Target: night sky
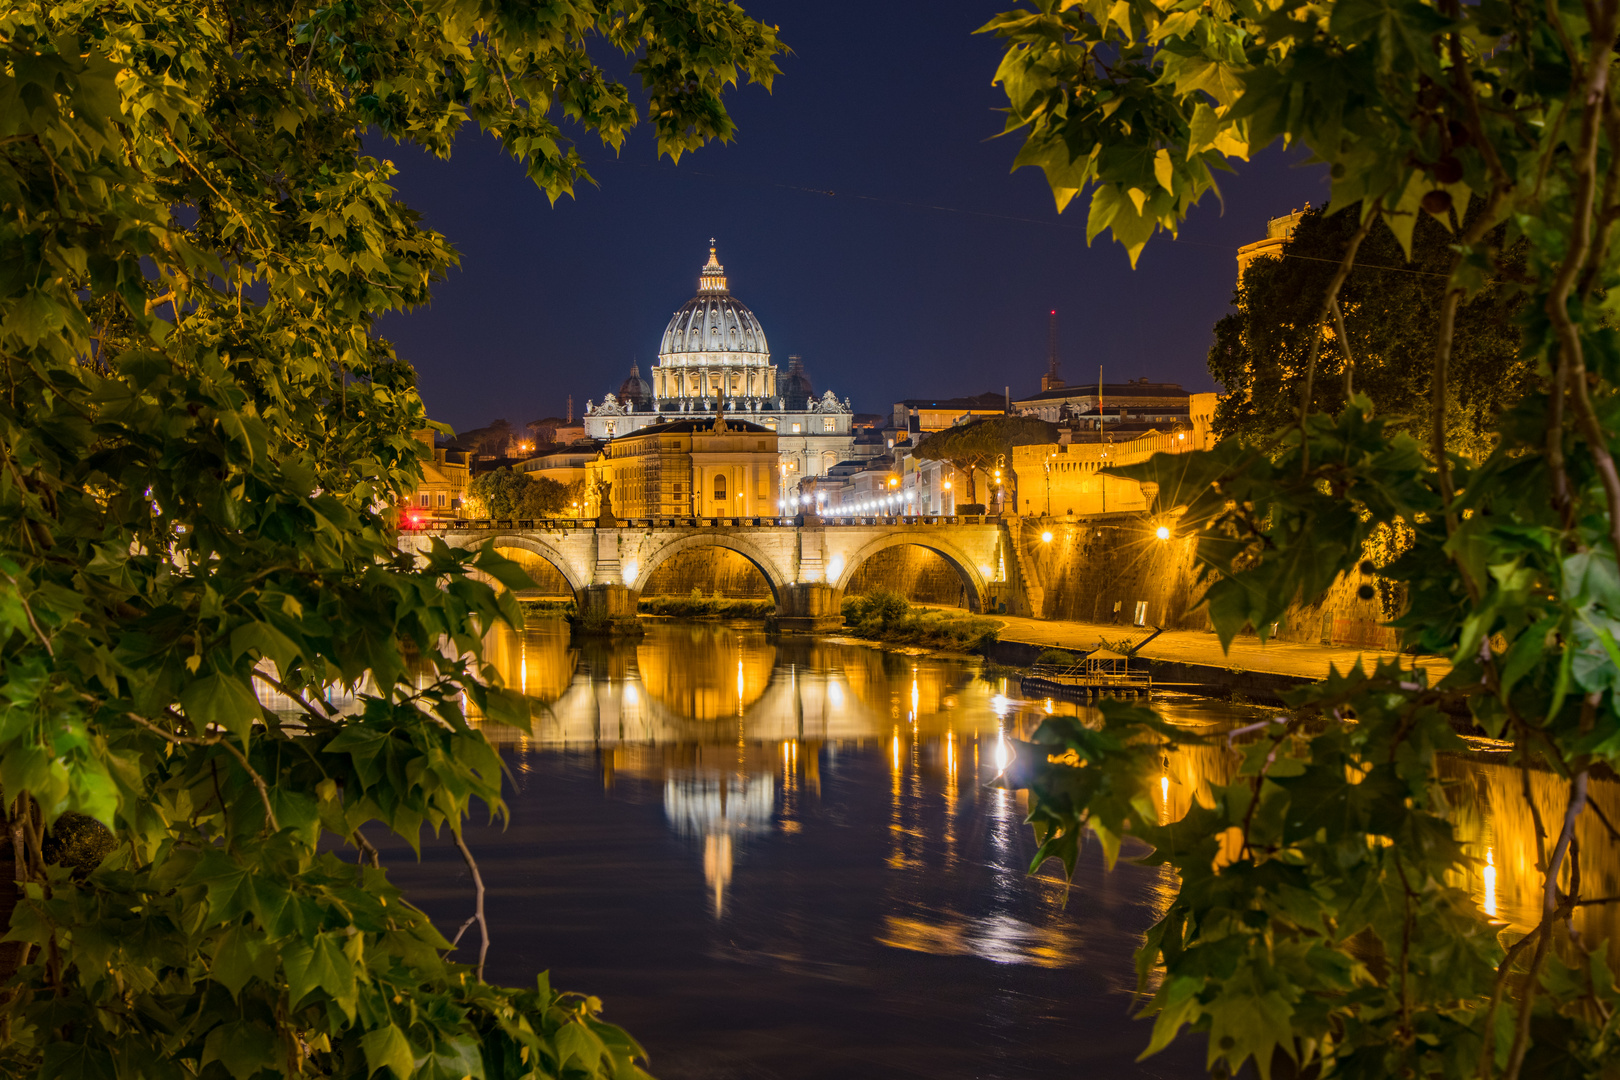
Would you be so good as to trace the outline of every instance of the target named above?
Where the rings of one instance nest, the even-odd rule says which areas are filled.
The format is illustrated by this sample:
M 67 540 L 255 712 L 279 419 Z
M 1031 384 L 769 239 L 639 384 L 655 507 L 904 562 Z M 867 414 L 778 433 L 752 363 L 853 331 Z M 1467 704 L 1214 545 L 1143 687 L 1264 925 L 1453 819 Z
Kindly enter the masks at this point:
M 462 267 L 437 286 L 432 306 L 384 320 L 381 330 L 417 368 L 429 414 L 464 431 L 502 416 L 516 424 L 563 412 L 571 393 L 577 410 L 617 388 L 633 360 L 647 373 L 671 313 L 692 296 L 713 235 L 733 293 L 759 316 L 778 367 L 799 354 L 818 393 L 831 388 L 861 411 L 883 411 L 900 398 L 967 395 L 1011 385 L 1015 395 L 1035 391 L 1046 364 L 1048 310 L 1059 311 L 1062 372 L 1070 382 L 1147 378 L 1214 390 L 1204 362 L 1215 322 L 1227 311 L 1235 281 L 1237 246 L 1263 237 L 1266 219 L 1326 198 L 1325 175 L 1271 151 L 1221 178 L 1226 205 L 1207 195 L 1175 243 L 1164 233 L 1150 242 L 1133 273 L 1122 249 L 1105 236 L 1085 247 L 1083 195 L 1060 218 L 1039 170 L 1008 171 L 1021 140 L 999 137 L 1005 95 L 990 82 L 1002 51 L 996 39 L 972 33 L 1009 0 L 921 5 L 743 0 L 750 15 L 777 24 L 791 49 L 772 93 L 747 85 L 728 99 L 739 129 L 733 144 L 706 148 L 674 165 L 656 159 L 650 128 L 638 128 L 617 157 L 592 137 L 578 143 L 600 184 L 552 206 L 495 143 L 469 128 L 448 163 L 375 139 L 368 149 L 398 164 L 401 196 L 462 252 Z

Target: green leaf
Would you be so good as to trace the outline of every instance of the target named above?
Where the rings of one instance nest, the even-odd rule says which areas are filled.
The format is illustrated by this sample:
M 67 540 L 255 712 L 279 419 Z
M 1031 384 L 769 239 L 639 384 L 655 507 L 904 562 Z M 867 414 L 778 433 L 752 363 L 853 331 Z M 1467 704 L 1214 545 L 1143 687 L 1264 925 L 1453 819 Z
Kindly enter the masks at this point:
M 332 932 L 323 931 L 316 934 L 312 944 L 294 947 L 283 952 L 282 959 L 292 1002 L 299 1002 L 317 989 L 323 990 L 347 1012 L 352 1012 L 356 988 L 354 965 Z
M 258 952 L 263 946 L 262 939 L 237 924 L 230 927 L 221 937 L 216 945 L 210 969 L 210 977 L 228 989 L 234 999 L 238 997 L 243 986 L 259 973 L 257 962 Z
M 1165 980 L 1155 997 L 1152 1008 L 1157 1011 L 1149 1044 L 1136 1060 L 1141 1061 L 1167 1047 L 1183 1025 L 1197 1020 L 1202 1010 L 1198 1000 L 1198 995 L 1206 980 L 1184 976 L 1175 976 Z
M 383 1068 L 389 1069 L 398 1080 L 412 1080 L 416 1064 L 416 1059 L 406 1035 L 397 1025 L 391 1023 L 386 1026 L 374 1029 L 364 1034 L 361 1039 L 361 1047 L 366 1059 L 369 1075 Z
M 273 1032 L 259 1024 L 244 1020 L 220 1024 L 210 1031 L 205 1040 L 201 1062 L 204 1067 L 214 1061 L 220 1062 L 235 1080 L 248 1080 L 264 1069 L 281 1072 L 280 1064 L 277 1060 L 277 1040 Z
M 212 729 L 224 729 L 246 745 L 252 726 L 261 717 L 261 707 L 254 693 L 244 680 L 228 673 L 212 672 L 194 680 L 180 692 L 180 702 L 186 714 L 200 734 L 207 734 Z

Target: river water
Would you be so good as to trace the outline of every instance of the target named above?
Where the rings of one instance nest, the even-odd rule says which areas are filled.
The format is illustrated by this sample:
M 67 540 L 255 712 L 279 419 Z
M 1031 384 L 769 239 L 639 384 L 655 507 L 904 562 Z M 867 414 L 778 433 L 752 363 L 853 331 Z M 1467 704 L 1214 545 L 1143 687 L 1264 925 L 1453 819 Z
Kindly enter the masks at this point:
M 510 824 L 468 829 L 486 883 L 493 942 L 486 974 L 492 981 L 522 986 L 549 969 L 553 986 L 601 996 L 607 1019 L 625 1026 L 647 1047 L 655 1076 L 677 1078 L 961 1077 L 1190 1077 L 1203 1075 L 1203 1048 L 1191 1039 L 1139 1064 L 1149 1024 L 1135 1021 L 1133 950 L 1174 894 L 1169 871 L 1123 863 L 1106 873 L 1092 844 L 1068 887 L 1053 870 L 1027 873 L 1035 846 L 1019 795 L 987 786 L 1008 756 L 1007 737 L 1024 737 L 1051 711 L 1074 713 L 1072 704 L 1020 700 L 1016 681 L 985 678 L 977 661 L 889 653 L 854 641 L 768 638 L 756 626 L 655 622 L 641 641 L 574 645 L 560 620 L 494 636 L 493 655 L 508 682 L 534 700 L 534 736 L 491 726 L 509 768 Z M 1473 809 L 1462 825 L 1471 853 L 1486 861 L 1467 883 L 1487 912 L 1525 926 L 1536 913 L 1533 836 L 1527 814 L 1515 814 L 1518 772 L 1479 754 L 1449 769 Z M 401 845 L 386 851 L 395 881 L 451 933 L 472 910 L 471 882 L 453 847 L 428 842 L 418 864 Z M 1200 786 L 1229 781 L 1237 756 L 1214 749 L 1172 756 L 1155 794 L 1167 821 L 1183 814 Z M 1215 730 L 1266 715 L 1253 709 L 1172 694 L 1154 704 L 1172 722 Z M 1620 895 L 1620 858 L 1593 823 L 1582 833 L 1586 895 Z M 1586 933 L 1620 941 L 1613 905 L 1582 909 Z M 1543 815 L 1556 820 L 1564 796 L 1549 776 L 1532 778 Z M 1620 786 L 1602 781 L 1591 795 L 1620 821 Z

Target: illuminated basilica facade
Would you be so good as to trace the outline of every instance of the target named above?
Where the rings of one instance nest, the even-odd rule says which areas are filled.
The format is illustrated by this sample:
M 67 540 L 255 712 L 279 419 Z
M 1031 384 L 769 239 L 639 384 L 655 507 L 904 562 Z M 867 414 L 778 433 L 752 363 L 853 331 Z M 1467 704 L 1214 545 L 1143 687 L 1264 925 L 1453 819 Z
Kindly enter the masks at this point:
M 772 362 L 763 327 L 752 311 L 729 292 L 727 279 L 711 240 L 709 260 L 701 269 L 698 293 L 672 316 L 661 341 L 657 361 L 645 381 L 636 367 L 615 394 L 609 392 L 599 404 L 587 403 L 584 421 L 588 437 L 607 441 L 651 425 L 721 413 L 776 431 L 784 491 L 804 477 L 822 475 L 852 454 L 852 406 L 829 391 L 817 398 L 796 357 L 783 376 Z

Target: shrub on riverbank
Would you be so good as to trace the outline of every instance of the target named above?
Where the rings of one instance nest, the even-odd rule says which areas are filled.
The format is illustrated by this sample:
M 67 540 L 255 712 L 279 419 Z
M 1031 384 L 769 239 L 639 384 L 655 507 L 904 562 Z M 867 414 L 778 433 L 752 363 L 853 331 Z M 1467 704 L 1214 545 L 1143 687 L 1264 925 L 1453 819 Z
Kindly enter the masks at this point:
M 658 596 L 640 598 L 637 611 L 641 614 L 689 618 L 765 618 L 774 613 L 776 605 L 772 599 L 731 599 L 719 597 L 704 597 L 695 590 L 693 595 L 685 597 Z
M 526 617 L 548 618 L 561 616 L 565 617 L 574 615 L 577 610 L 575 602 L 571 600 L 562 600 L 548 599 L 546 600 L 527 600 L 519 601 L 519 606 Z
M 846 632 L 856 636 L 890 643 L 966 652 L 982 652 L 997 641 L 1000 626 L 990 619 L 960 611 L 916 609 L 903 597 L 888 590 L 875 590 L 869 593 L 845 598 L 842 607 Z

